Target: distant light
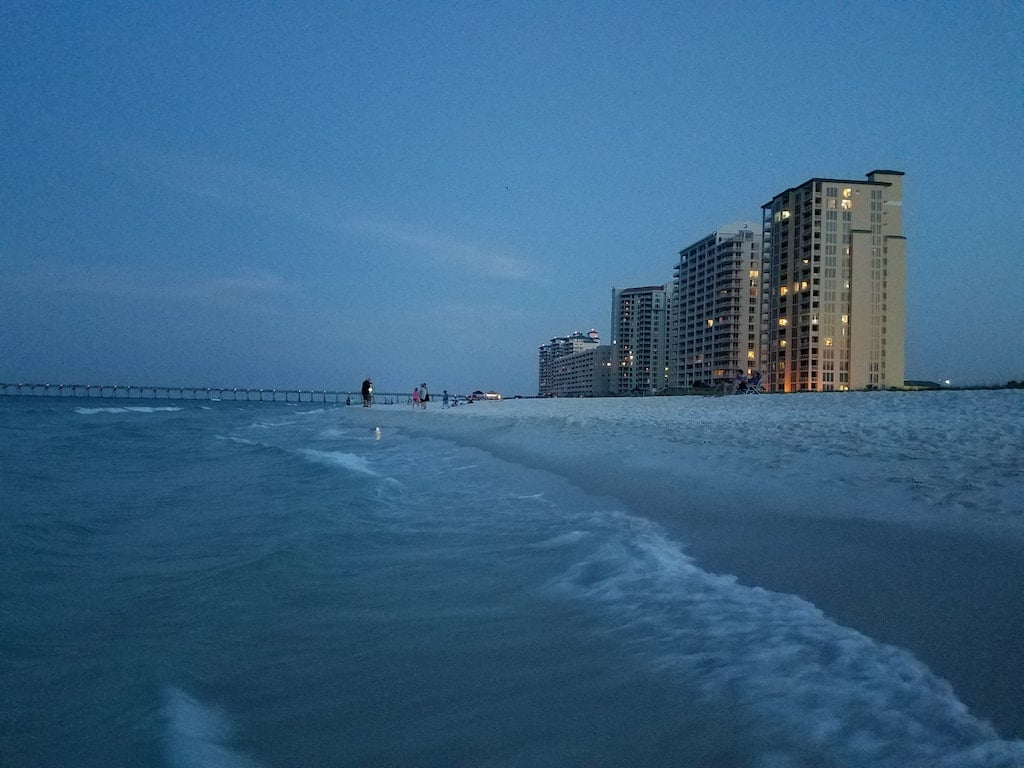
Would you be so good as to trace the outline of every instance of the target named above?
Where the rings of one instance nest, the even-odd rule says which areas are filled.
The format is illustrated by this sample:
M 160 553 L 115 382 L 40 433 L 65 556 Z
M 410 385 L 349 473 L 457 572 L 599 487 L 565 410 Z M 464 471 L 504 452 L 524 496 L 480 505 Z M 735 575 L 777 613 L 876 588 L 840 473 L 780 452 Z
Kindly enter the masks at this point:
M 951 385 L 951 381 L 949 379 L 945 379 L 943 383 L 945 386 L 949 386 Z

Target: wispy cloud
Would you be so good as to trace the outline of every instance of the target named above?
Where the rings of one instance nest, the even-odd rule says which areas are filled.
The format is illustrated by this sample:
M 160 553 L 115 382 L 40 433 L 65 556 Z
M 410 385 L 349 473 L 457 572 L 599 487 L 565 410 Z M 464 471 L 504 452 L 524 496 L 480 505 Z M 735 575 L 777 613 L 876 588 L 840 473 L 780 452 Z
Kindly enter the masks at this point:
M 403 249 L 417 256 L 432 268 L 450 267 L 493 278 L 526 281 L 540 279 L 535 266 L 528 260 L 515 254 L 514 249 L 499 242 L 482 242 L 480 238 L 438 228 L 423 226 L 390 212 L 358 212 L 350 202 L 323 192 L 311 192 L 307 186 L 288 182 L 245 166 L 191 157 L 174 157 L 141 150 L 132 160 L 133 166 L 145 168 L 159 180 L 193 196 L 222 205 L 282 216 L 343 238 L 367 240 L 383 246 Z
M 345 229 L 352 234 L 372 239 L 408 250 L 430 259 L 434 266 L 457 268 L 485 276 L 513 280 L 528 280 L 536 278 L 535 270 L 524 260 L 509 253 L 502 253 L 498 247 L 489 247 L 454 235 L 423 229 L 414 229 L 406 225 L 378 220 L 349 218 L 344 224 Z
M 222 310 L 245 310 L 259 307 L 261 312 L 283 311 L 304 299 L 303 289 L 273 272 L 259 271 L 238 275 L 212 275 L 207 277 L 175 273 L 160 275 L 128 265 L 97 265 L 47 259 L 35 262 L 29 269 L 17 272 L 16 281 L 24 292 L 47 292 L 104 300 L 130 300 L 159 302 Z

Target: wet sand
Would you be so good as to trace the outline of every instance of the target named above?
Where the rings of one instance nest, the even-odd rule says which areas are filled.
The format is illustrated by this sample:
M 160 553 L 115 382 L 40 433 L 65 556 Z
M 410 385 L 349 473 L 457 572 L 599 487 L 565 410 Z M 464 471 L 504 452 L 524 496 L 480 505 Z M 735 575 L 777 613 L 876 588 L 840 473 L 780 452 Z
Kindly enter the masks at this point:
M 560 450 L 553 456 L 542 443 L 518 440 L 502 431 L 489 434 L 471 432 L 462 439 L 509 460 L 556 473 L 608 502 L 659 523 L 705 571 L 736 576 L 743 584 L 801 596 L 833 620 L 879 641 L 906 649 L 952 685 L 958 697 L 976 717 L 990 721 L 1004 739 L 1024 738 L 1024 535 L 984 533 L 979 518 L 966 521 L 955 531 L 956 521 L 922 518 L 920 526 L 896 520 L 906 499 L 862 484 L 830 499 L 812 487 L 798 493 L 783 480 L 735 467 L 710 468 L 705 453 L 680 450 L 673 462 L 646 464 L 641 453 L 595 468 L 585 441 L 574 452 L 571 439 L 560 436 Z M 893 520 L 881 519 L 879 510 L 891 509 Z

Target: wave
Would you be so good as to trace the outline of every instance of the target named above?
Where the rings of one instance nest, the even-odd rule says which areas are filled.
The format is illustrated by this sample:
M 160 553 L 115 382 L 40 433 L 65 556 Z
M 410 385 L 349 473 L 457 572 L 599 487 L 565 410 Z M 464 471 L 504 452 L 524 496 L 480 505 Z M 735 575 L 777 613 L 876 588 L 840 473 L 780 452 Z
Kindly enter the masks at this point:
M 694 687 L 713 702 L 735 701 L 761 723 L 759 729 L 771 731 L 776 748 L 768 765 L 801 765 L 809 753 L 844 766 L 930 766 L 934 768 L 1010 768 L 1024 763 L 1024 742 L 1001 741 L 993 726 L 972 716 L 950 686 L 905 650 L 882 644 L 856 631 L 833 623 L 815 606 L 797 597 L 741 585 L 734 577 L 711 574 L 700 569 L 652 523 L 623 514 L 609 516 L 618 530 L 576 563 L 552 588 L 562 596 L 595 601 L 615 614 L 617 630 L 647 665 L 661 674 L 679 675 L 685 687 Z
M 550 538 L 536 543 L 531 546 L 537 549 L 558 549 L 576 544 L 588 537 L 587 531 L 574 530 L 573 531 Z
M 255 446 L 263 446 L 266 445 L 255 441 L 235 436 L 215 435 L 215 439 L 246 445 Z
M 124 406 L 122 407 L 104 407 L 96 408 L 76 407 L 75 412 L 81 415 L 94 415 L 102 413 L 123 413 L 127 412 L 142 413 L 171 412 L 182 411 L 183 408 L 175 406 Z
M 164 712 L 166 723 L 166 744 L 168 761 L 172 768 L 256 768 L 259 764 L 231 749 L 229 745 L 232 733 L 232 728 L 225 714 L 216 708 L 203 704 L 177 688 L 171 687 L 165 691 Z
M 366 459 L 355 454 L 333 451 L 324 451 L 313 449 L 302 449 L 298 452 L 312 462 L 331 466 L 340 467 L 348 470 L 373 476 L 379 476 L 379 473 L 372 469 Z

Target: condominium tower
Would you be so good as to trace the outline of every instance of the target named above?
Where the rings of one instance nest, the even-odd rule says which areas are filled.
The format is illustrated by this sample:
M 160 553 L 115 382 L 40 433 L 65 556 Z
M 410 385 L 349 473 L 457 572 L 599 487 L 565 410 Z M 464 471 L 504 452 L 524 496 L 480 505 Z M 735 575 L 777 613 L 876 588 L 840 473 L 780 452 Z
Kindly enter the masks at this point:
M 615 393 L 622 395 L 654 394 L 664 389 L 668 383 L 666 338 L 669 297 L 668 285 L 613 289 L 612 295 L 611 340 L 612 386 Z
M 867 174 L 867 181 L 814 178 L 778 194 L 762 207 L 763 257 L 768 267 L 765 348 L 767 386 L 773 392 L 821 391 L 902 387 L 904 380 L 906 245 L 902 230 L 902 171 L 876 170 Z
M 577 331 L 567 336 L 552 338 L 549 343 L 539 347 L 539 372 L 538 395 L 542 397 L 579 397 L 606 396 L 611 394 L 610 371 L 610 346 L 600 344 L 598 331 L 592 329 L 587 335 Z
M 668 338 L 669 387 L 683 389 L 712 384 L 717 380 L 734 378 L 739 374 L 750 376 L 761 369 L 762 283 L 761 237 L 755 222 L 738 222 L 725 226 L 680 251 L 673 277 Z

